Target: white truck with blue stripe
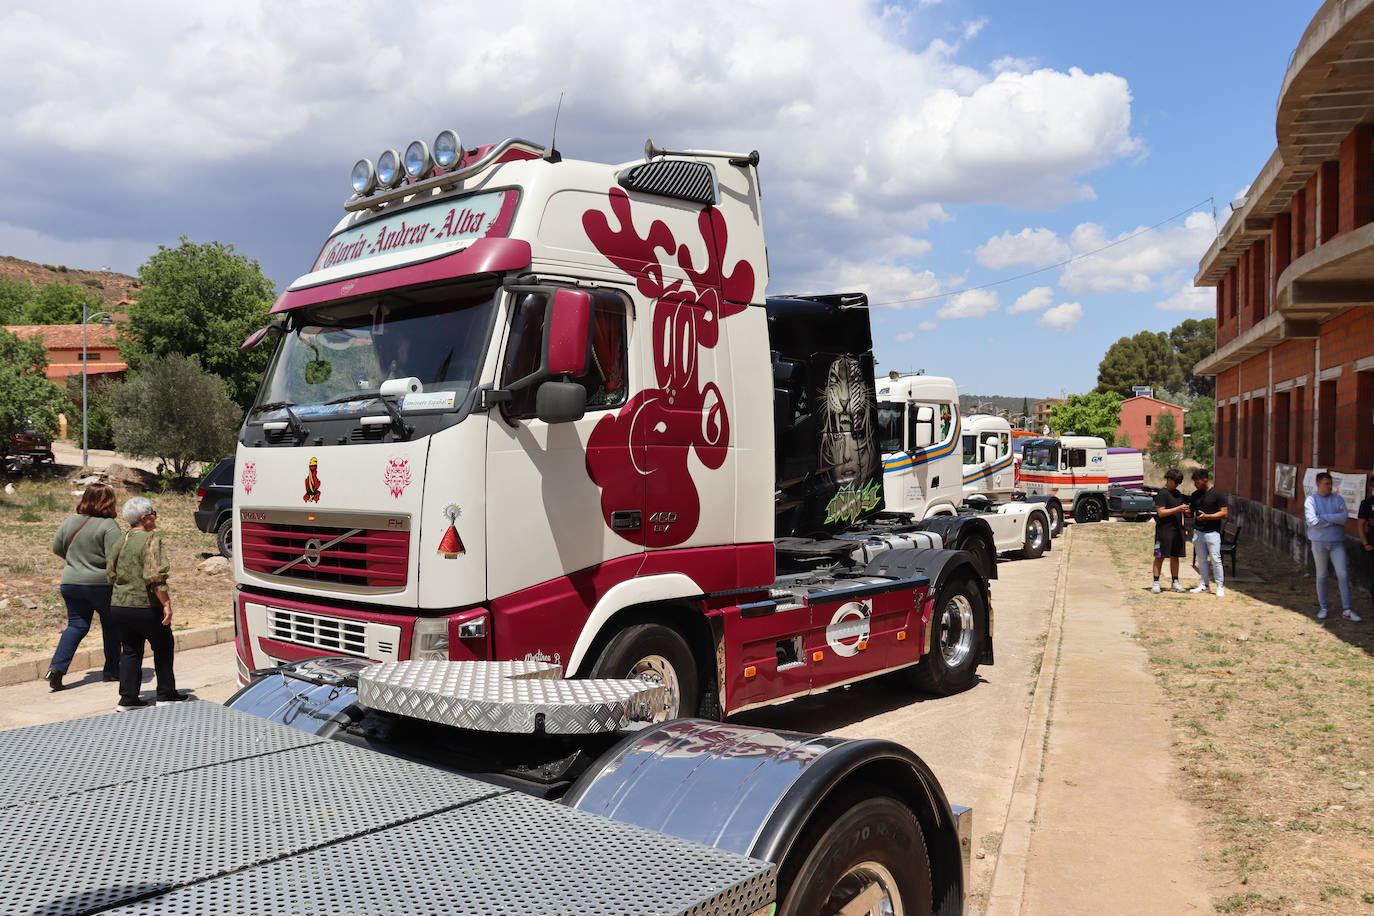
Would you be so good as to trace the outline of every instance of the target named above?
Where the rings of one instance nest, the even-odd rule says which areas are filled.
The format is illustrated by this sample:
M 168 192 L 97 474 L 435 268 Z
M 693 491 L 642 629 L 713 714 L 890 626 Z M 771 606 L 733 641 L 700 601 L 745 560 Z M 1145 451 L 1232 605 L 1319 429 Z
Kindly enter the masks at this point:
M 988 524 L 997 553 L 1014 553 L 1024 558 L 1039 558 L 1050 546 L 1054 527 L 1049 508 L 1043 503 L 1012 499 L 1014 474 L 1009 423 L 1002 418 L 977 415 L 962 416 L 954 379 L 922 375 L 892 375 L 877 380 L 880 438 L 883 457 L 885 507 L 889 513 L 908 517 L 920 527 L 935 531 L 946 529 L 950 519 L 979 519 Z

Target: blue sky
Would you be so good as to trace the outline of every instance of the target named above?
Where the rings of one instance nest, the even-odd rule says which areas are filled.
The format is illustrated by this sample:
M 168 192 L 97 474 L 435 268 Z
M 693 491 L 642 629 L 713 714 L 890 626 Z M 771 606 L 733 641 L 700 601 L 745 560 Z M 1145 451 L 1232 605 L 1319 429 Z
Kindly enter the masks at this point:
M 132 271 L 160 242 L 218 239 L 259 260 L 280 288 L 304 270 L 337 217 L 353 159 L 453 125 L 470 145 L 512 135 L 545 138 L 559 91 L 566 93 L 558 143 L 566 155 L 608 161 L 633 160 L 647 135 L 667 145 L 761 149 L 774 292 L 866 289 L 877 303 L 953 292 L 1083 253 L 1215 195 L 1220 216 L 1274 149 L 1274 105 L 1287 60 L 1318 4 L 1316 0 L 1123 3 L 912 0 L 905 4 L 757 2 L 545 4 L 532 0 L 490 4 L 416 0 L 375 8 L 329 0 L 287 5 L 147 0 L 137 17 L 87 0 L 55 0 L 0 14 L 0 160 L 24 180 L 0 186 L 0 252 L 46 262 Z M 1209 310 L 1207 298 L 1188 289 L 1199 257 L 1214 233 L 1209 205 L 1101 255 L 980 293 L 874 309 L 876 349 L 882 366 L 954 376 L 968 392 L 1039 396 L 1090 389 L 1106 346 L 1141 329 L 1163 330 Z

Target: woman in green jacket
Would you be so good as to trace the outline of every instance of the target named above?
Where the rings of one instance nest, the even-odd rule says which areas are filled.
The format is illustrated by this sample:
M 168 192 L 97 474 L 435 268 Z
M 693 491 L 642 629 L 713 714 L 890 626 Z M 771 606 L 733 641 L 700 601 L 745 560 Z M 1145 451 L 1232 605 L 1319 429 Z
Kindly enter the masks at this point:
M 156 533 L 157 513 L 151 499 L 134 497 L 124 503 L 122 515 L 131 528 L 111 553 L 107 567 L 108 582 L 113 586 L 110 612 L 119 626 L 122 646 L 117 711 L 129 711 L 150 706 L 139 695 L 145 641 L 152 647 L 157 686 L 156 701 L 159 706 L 191 698 L 176 690 L 173 668 L 174 640 L 171 629 L 172 607 L 167 585 L 169 567 L 161 534 Z
M 120 539 L 119 525 L 115 519 L 115 494 L 113 488 L 104 484 L 96 483 L 87 486 L 74 512 L 61 523 L 53 539 L 52 551 L 65 561 L 60 580 L 60 592 L 67 609 L 68 620 L 44 678 L 54 692 L 64 689 L 63 680 L 78 647 L 90 628 L 93 616 L 99 615 L 104 647 L 104 681 L 118 680 L 121 645 L 116 625 L 109 615 L 112 590 L 106 579 L 107 556 Z

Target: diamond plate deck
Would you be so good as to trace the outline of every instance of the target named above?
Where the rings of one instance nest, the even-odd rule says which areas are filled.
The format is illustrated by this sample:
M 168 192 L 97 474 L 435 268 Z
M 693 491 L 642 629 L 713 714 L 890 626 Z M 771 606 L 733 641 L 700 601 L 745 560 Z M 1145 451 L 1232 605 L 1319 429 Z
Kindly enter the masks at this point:
M 509 733 L 534 733 L 542 722 L 543 731 L 550 734 L 594 734 L 612 731 L 652 717 L 652 710 L 663 705 L 665 687 L 648 682 L 633 680 L 566 680 L 557 676 L 558 667 L 522 662 L 463 662 L 415 660 L 383 663 L 360 672 L 358 690 L 360 703 L 370 708 L 467 729 Z M 519 666 L 529 665 L 538 666 L 530 672 Z
M 479 781 L 368 751 L 319 739 L 207 703 L 29 728 L 0 733 L 7 775 L 57 765 L 51 755 L 60 747 L 73 757 L 112 758 L 116 766 L 61 783 L 31 783 L 26 801 L 0 810 L 0 899 L 5 913 L 63 916 L 91 913 L 261 916 L 293 914 L 569 914 L 747 916 L 773 899 L 775 877 L 772 865 L 504 790 Z M 142 763 L 136 775 L 110 777 L 119 762 L 115 749 Z M 219 749 L 194 747 L 218 742 L 221 733 L 229 739 Z
M 149 776 L 320 743 L 327 740 L 273 726 L 259 718 L 198 700 L 129 714 L 113 713 L 100 717 L 34 726 L 0 732 L 0 808 L 52 798 L 89 789 L 133 781 Z

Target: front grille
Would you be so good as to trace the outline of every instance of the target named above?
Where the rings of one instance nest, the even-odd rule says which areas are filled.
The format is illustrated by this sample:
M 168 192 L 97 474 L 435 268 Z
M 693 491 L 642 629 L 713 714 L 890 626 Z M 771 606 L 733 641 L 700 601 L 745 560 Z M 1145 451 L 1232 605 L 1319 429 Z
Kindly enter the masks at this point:
M 391 428 L 383 425 L 355 426 L 350 432 L 349 438 L 351 442 L 373 442 L 382 440 Z
M 245 569 L 268 576 L 369 591 L 400 591 L 407 584 L 410 537 L 407 519 L 360 516 L 333 519 L 326 513 L 317 514 L 318 523 L 304 521 L 299 513 L 256 513 L 245 510 L 242 514 L 240 548 Z M 398 527 L 368 527 L 374 525 L 393 525 Z M 249 520 L 253 515 L 265 520 Z
M 304 612 L 268 607 L 268 637 L 281 641 L 366 657 L 366 624 L 361 622 L 321 616 Z

